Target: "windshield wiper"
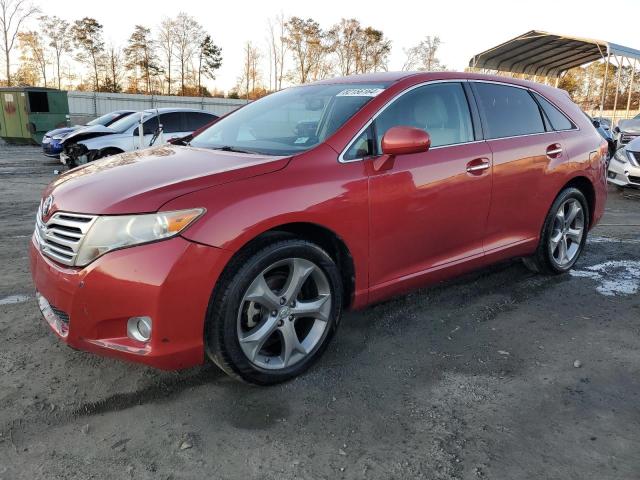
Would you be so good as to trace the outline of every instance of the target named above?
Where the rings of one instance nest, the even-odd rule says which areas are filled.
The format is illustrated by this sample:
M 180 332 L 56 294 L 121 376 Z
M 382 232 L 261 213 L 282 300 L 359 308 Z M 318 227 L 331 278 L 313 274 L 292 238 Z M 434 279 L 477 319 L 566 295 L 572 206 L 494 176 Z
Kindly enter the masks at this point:
M 240 149 L 230 146 L 224 146 L 220 147 L 214 147 L 211 149 L 216 150 L 225 151 L 229 152 L 242 153 L 250 154 L 254 154 L 257 152 Z

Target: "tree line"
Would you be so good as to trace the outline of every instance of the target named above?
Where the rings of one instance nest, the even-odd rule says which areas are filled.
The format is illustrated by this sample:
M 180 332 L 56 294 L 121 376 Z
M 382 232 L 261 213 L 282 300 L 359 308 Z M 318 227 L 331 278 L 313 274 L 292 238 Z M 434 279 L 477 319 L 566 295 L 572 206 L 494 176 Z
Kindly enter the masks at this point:
M 4 35 L 0 40 L 3 45 L 6 60 L 5 75 L 7 85 L 19 84 L 62 87 L 63 79 L 69 84 L 76 83 L 76 88 L 82 90 L 152 94 L 205 95 L 210 94 L 202 84 L 207 79 L 213 79 L 222 62 L 221 48 L 215 44 L 211 36 L 196 19 L 185 13 L 180 13 L 172 18 L 166 18 L 154 29 L 137 24 L 123 47 L 106 44 L 102 26 L 95 18 L 85 17 L 71 22 L 55 16 L 41 16 L 37 18 L 37 29 L 22 30 L 0 17 L 0 22 Z M 11 55 L 16 45 L 20 54 L 20 66 L 14 73 L 11 69 Z M 80 75 L 68 64 L 65 72 L 65 60 L 74 60 L 85 67 L 84 75 Z M 25 10 L 23 14 L 33 16 L 40 10 Z M 16 0 L 0 0 L 0 8 L 10 3 Z M 53 79 L 48 76 L 49 71 L 53 71 Z
M 41 9 L 25 0 L 0 0 L 0 42 L 5 58 L 5 85 L 65 86 L 81 90 L 151 94 L 186 95 L 208 95 L 221 93 L 208 91 L 204 84 L 215 77 L 222 64 L 222 52 L 210 33 L 193 17 L 185 13 L 165 18 L 157 26 L 136 25 L 124 46 L 109 44 L 105 41 L 103 25 L 95 18 L 86 17 L 72 21 L 55 16 L 43 15 Z M 232 97 L 257 98 L 269 92 L 281 89 L 283 85 L 304 83 L 336 75 L 346 75 L 387 70 L 392 43 L 380 29 L 363 25 L 356 19 L 343 19 L 326 29 L 312 18 L 286 17 L 281 14 L 266 21 L 266 41 L 260 45 L 247 41 L 242 48 L 243 65 L 235 86 L 228 94 Z M 405 50 L 407 58 L 404 69 L 430 70 L 445 69 L 436 56 L 441 40 L 437 37 L 427 37 L 417 45 Z M 14 71 L 13 67 L 16 57 L 20 64 Z
M 363 25 L 359 20 L 342 18 L 339 22 L 325 29 L 313 18 L 287 17 L 281 14 L 267 21 L 267 45 L 262 48 L 250 41 L 246 42 L 243 49 L 243 69 L 230 96 L 255 99 L 270 91 L 282 89 L 283 83 L 301 84 L 338 75 L 344 76 L 388 70 L 388 64 L 392 43 L 380 29 Z M 439 37 L 428 36 L 415 46 L 404 50 L 406 58 L 403 70 L 442 70 L 447 69 L 436 56 L 441 42 Z

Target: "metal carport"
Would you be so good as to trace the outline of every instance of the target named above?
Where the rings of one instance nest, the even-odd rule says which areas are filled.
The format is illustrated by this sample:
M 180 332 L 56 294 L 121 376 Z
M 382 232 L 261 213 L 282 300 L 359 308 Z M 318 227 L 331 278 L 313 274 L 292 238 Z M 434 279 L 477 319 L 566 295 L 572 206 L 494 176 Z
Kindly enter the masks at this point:
M 609 76 L 610 66 L 614 60 L 618 67 L 617 74 L 613 121 L 615 121 L 615 113 L 617 109 L 621 72 L 626 60 L 632 69 L 626 108 L 628 114 L 635 77 L 636 64 L 640 57 L 640 50 L 604 41 L 554 34 L 537 30 L 533 30 L 473 56 L 469 63 L 470 67 L 486 71 L 505 72 L 529 75 L 533 77 L 555 78 L 557 83 L 562 74 L 570 69 L 601 60 L 606 62 L 600 105 L 601 116 L 604 106 L 606 89 Z

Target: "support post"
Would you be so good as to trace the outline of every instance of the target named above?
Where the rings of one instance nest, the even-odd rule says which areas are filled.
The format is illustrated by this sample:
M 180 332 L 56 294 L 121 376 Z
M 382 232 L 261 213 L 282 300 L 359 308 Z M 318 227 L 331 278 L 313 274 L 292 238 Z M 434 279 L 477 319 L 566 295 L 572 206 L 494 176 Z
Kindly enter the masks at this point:
M 630 80 L 628 91 L 628 96 L 626 108 L 625 118 L 629 119 L 629 114 L 630 108 L 633 89 L 635 76 L 636 66 L 637 59 L 634 59 Z
M 605 73 L 603 81 L 601 99 L 599 116 L 602 117 L 604 108 L 605 97 L 608 78 L 608 75 L 610 59 L 611 54 L 609 53 L 608 52 L 606 59 Z
M 617 110 L 617 105 L 620 85 L 621 77 L 621 73 L 623 68 L 624 62 L 624 57 L 620 56 L 618 59 L 618 56 L 615 56 L 616 62 L 618 63 L 618 67 L 616 83 L 616 89 L 614 98 L 614 102 L 612 118 L 612 125 L 616 124 L 615 123 Z

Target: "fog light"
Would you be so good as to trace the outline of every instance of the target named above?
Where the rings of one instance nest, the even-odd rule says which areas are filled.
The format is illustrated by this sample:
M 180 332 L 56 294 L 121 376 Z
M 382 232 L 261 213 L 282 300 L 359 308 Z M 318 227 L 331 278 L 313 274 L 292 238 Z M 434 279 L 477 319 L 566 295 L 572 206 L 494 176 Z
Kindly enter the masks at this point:
M 132 317 L 128 320 L 127 329 L 127 333 L 129 337 L 135 340 L 143 342 L 147 342 L 150 338 L 152 330 L 152 319 L 147 316 L 142 316 L 140 317 Z

